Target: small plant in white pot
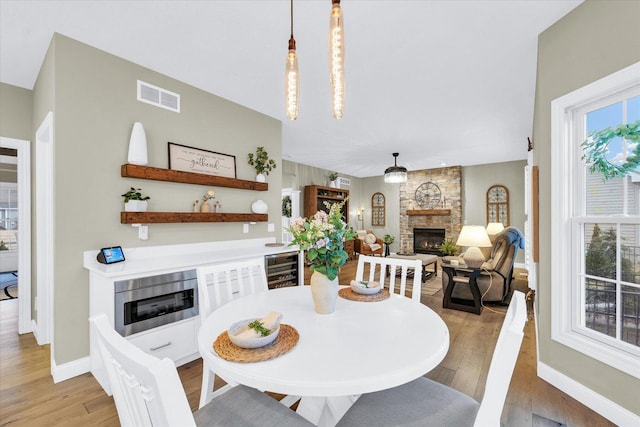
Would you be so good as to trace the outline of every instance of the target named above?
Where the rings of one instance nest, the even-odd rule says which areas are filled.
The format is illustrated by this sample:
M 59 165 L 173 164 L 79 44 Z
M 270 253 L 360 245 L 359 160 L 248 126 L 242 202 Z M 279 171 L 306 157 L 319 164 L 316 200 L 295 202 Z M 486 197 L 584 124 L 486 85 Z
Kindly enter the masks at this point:
M 143 212 L 147 211 L 147 201 L 151 198 L 148 196 L 143 196 L 140 188 L 131 187 L 129 191 L 121 195 L 124 199 L 125 206 L 125 211 L 130 212 Z
M 331 172 L 328 177 L 328 178 L 330 182 L 330 187 L 335 188 L 337 188 L 338 187 L 337 182 L 338 176 L 339 176 L 337 172 Z
M 248 155 L 248 164 L 254 167 L 257 174 L 256 181 L 261 182 L 266 182 L 266 177 L 272 170 L 276 168 L 276 164 L 274 160 L 269 158 L 267 153 L 262 146 L 258 146 L 255 154 L 250 152 Z

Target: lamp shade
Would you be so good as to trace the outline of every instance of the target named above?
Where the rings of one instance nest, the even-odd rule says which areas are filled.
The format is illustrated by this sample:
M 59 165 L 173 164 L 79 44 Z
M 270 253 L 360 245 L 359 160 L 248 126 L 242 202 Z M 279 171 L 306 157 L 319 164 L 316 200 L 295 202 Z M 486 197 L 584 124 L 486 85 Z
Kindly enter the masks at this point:
M 503 229 L 504 231 L 504 226 L 502 223 L 496 222 L 492 222 L 494 223 L 489 223 L 486 228 L 486 231 L 489 236 L 496 235 L 502 231 Z
M 463 226 L 463 227 L 456 243 L 456 245 L 460 246 L 471 247 L 491 247 L 492 245 L 486 230 L 484 226 L 477 226 L 474 225 L 470 226 Z

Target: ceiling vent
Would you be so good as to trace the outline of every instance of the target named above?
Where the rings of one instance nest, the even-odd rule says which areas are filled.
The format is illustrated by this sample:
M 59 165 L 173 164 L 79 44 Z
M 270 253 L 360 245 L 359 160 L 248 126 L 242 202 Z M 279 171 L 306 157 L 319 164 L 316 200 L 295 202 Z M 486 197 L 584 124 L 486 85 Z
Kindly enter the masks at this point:
M 139 80 L 137 82 L 137 100 L 146 103 L 150 104 L 179 113 L 180 111 L 180 95 Z

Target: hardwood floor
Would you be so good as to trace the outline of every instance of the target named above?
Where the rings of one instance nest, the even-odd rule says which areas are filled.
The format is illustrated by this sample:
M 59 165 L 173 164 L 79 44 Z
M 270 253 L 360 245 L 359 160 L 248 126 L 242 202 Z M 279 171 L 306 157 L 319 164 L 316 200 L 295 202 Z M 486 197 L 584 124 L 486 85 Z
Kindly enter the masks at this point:
M 0 426 L 115 426 L 120 425 L 112 398 L 105 394 L 90 373 L 54 384 L 50 375 L 49 360 L 49 346 L 38 346 L 32 334 L 17 335 L 17 300 L 0 301 Z M 479 400 L 482 396 L 492 353 L 503 318 L 502 314 L 484 310 L 481 316 L 442 308 L 442 291 L 432 296 L 423 296 L 421 301 L 441 315 L 450 329 L 451 342 L 448 354 L 441 364 L 425 376 L 457 389 Z M 505 426 L 531 426 L 544 425 L 534 423 L 534 414 L 570 426 L 613 426 L 613 424 L 565 394 L 535 376 L 536 351 L 533 318 L 532 315 L 525 328 L 525 335 L 503 412 L 502 421 Z M 202 364 L 199 359 L 178 369 L 192 409 L 196 410 L 199 398 Z M 356 261 L 350 261 L 341 271 L 341 283 L 346 283 L 355 276 Z

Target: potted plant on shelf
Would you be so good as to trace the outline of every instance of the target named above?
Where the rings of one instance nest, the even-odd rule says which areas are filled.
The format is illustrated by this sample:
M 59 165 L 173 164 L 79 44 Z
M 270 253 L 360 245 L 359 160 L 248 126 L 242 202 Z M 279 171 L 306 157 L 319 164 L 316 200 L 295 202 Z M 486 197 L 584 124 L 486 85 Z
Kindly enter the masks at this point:
M 258 146 L 255 154 L 250 152 L 248 155 L 248 164 L 254 167 L 257 174 L 256 181 L 261 182 L 265 182 L 267 176 L 272 170 L 276 168 L 276 164 L 274 160 L 268 158 L 268 154 L 262 146 Z
M 337 172 L 331 172 L 328 177 L 330 182 L 330 187 L 335 188 L 337 188 L 337 182 L 338 176 L 339 176 Z
M 143 196 L 140 188 L 131 187 L 129 191 L 121 195 L 124 199 L 125 206 L 124 207 L 126 212 L 143 212 L 147 211 L 147 201 L 151 198 L 148 196 Z

